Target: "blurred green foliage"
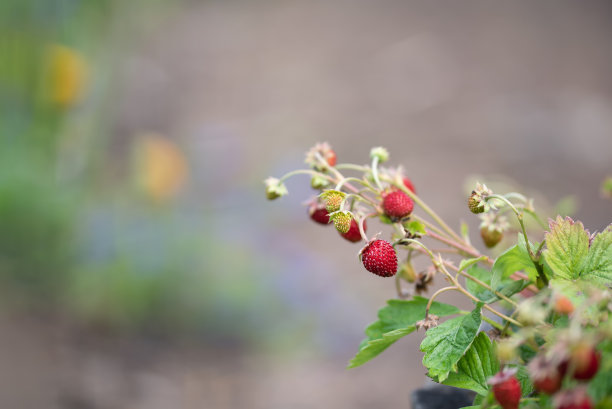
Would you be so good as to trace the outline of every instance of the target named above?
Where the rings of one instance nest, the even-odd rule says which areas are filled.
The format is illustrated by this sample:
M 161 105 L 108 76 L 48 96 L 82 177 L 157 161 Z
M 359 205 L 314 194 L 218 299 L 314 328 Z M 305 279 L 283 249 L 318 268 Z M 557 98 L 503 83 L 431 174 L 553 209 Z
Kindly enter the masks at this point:
M 63 314 L 88 325 L 124 330 L 183 331 L 201 331 L 241 339 L 265 317 L 274 320 L 281 310 L 278 299 L 267 294 L 259 275 L 270 264 L 257 258 L 252 249 L 214 238 L 209 228 L 211 216 L 202 211 L 184 214 L 179 201 L 147 197 L 134 184 L 130 154 L 117 158 L 109 152 L 114 121 L 108 106 L 112 104 L 108 83 L 111 77 L 119 28 L 134 24 L 144 14 L 154 12 L 163 2 L 146 0 L 5 0 L 0 3 L 0 296 L 3 309 L 13 305 Z M 158 161 L 172 163 L 182 160 L 174 152 L 169 160 L 163 144 L 158 144 L 152 170 Z M 134 140 L 121 140 L 121 151 L 134 150 Z M 150 183 L 168 183 L 167 176 L 154 173 Z

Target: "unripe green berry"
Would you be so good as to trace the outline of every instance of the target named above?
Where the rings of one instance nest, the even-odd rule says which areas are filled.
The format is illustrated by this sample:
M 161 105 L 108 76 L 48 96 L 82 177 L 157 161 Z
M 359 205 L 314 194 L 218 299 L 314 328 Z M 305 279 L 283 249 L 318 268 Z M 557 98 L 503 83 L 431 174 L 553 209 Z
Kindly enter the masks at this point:
M 352 215 L 348 212 L 338 212 L 331 215 L 330 214 L 330 218 L 333 222 L 335 227 L 339 232 L 344 234 L 348 232 L 350 228 L 352 219 Z

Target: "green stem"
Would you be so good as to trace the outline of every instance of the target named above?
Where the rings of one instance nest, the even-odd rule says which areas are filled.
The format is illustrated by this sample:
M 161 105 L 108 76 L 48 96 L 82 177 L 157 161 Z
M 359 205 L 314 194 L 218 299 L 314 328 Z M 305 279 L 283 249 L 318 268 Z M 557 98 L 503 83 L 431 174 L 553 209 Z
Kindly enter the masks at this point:
M 334 190 L 336 190 L 340 191 L 345 183 L 352 181 L 360 184 L 366 188 L 368 190 L 376 194 L 379 193 L 374 189 L 366 182 L 360 179 L 353 177 L 346 177 L 339 181 L 336 186 Z
M 454 290 L 460 290 L 455 286 L 448 286 L 450 287 L 445 287 L 438 290 L 431 296 L 427 304 L 425 318 L 427 318 L 429 313 L 429 311 L 434 300 L 438 295 L 444 292 Z
M 279 183 L 283 182 L 289 178 L 295 175 L 302 174 L 307 174 L 313 176 L 320 176 L 325 178 L 334 183 L 335 179 L 328 175 L 323 174 L 319 172 L 313 170 L 299 169 L 301 170 L 296 170 L 289 172 L 284 175 L 279 179 Z
M 382 186 L 379 179 L 378 170 L 379 157 L 378 156 L 374 156 L 372 160 L 372 164 L 371 167 L 372 171 L 372 175 L 376 185 L 379 190 L 382 190 Z
M 504 327 L 499 323 L 495 321 L 483 314 L 481 314 L 482 319 L 488 323 L 492 326 L 501 331 L 502 331 Z
M 353 170 L 363 172 L 367 172 L 370 168 L 367 166 L 358 165 L 350 164 L 338 164 L 334 167 L 337 169 L 342 169 Z
M 459 242 L 463 242 L 463 239 L 448 226 L 430 207 L 411 191 L 407 189 L 405 185 L 389 178 L 387 178 L 386 181 L 392 184 L 401 190 L 406 194 L 419 206 L 451 237 Z

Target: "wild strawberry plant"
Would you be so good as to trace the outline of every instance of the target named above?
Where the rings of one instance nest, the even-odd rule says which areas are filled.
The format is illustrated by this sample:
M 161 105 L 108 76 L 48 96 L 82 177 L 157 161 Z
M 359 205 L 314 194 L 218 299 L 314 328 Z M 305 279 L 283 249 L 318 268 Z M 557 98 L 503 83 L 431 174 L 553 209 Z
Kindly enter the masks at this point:
M 271 178 L 265 180 L 267 199 L 276 199 L 289 193 L 283 182 L 292 175 L 309 175 L 311 186 L 319 192 L 309 205 L 310 218 L 321 225 L 333 224 L 344 239 L 363 243 L 359 256 L 364 269 L 380 277 L 393 277 L 397 296 L 378 312 L 378 319 L 365 329 L 366 336 L 348 367 L 357 367 L 376 357 L 397 340 L 419 329 L 426 331 L 420 347 L 428 376 L 436 382 L 475 391 L 474 408 L 575 408 L 612 407 L 612 381 L 612 224 L 601 232 L 592 234 L 578 221 L 558 216 L 545 225 L 536 212 L 531 200 L 518 193 L 496 193 L 480 183 L 476 186 L 467 200 L 467 209 L 481 218 L 480 235 L 486 248 L 496 247 L 504 236 L 515 230 L 516 242 L 495 259 L 483 253 L 471 243 L 466 227 L 458 234 L 418 194 L 402 168 L 384 168 L 379 166 L 390 158 L 386 149 L 379 147 L 370 150 L 370 165 L 338 164 L 336 154 L 326 142 L 314 146 L 305 156 L 309 168 L 290 172 L 279 179 Z M 450 291 L 458 292 L 473 302 L 473 308 L 470 312 L 436 300 L 440 294 Z M 367 237 L 368 218 L 389 226 L 389 238 Z M 541 227 L 542 242 L 533 241 L 525 225 L 526 218 L 533 218 Z M 430 265 L 426 270 L 417 272 L 412 261 L 419 256 L 427 257 Z M 448 284 L 424 298 L 435 277 L 445 280 Z

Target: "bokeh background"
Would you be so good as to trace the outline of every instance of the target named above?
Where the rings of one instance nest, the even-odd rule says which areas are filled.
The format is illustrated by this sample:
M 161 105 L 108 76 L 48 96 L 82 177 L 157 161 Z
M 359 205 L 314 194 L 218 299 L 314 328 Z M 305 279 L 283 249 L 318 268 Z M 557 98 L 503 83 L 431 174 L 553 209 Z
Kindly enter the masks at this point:
M 611 221 L 612 202 L 600 194 L 600 184 L 612 171 L 612 4 L 608 1 L 364 1 L 354 0 L 312 1 L 6 0 L 0 2 L 0 408 L 154 409 L 159 408 L 408 408 L 410 391 L 426 383 L 418 346 L 423 334 L 412 334 L 363 367 L 350 370 L 344 368 L 357 349 L 365 326 L 376 319 L 376 310 L 394 295 L 393 283 L 364 272 L 355 256 L 360 246 L 341 240 L 334 231 L 310 222 L 302 203 L 314 194 L 304 177 L 288 181 L 290 195 L 276 202 L 266 202 L 262 180 L 303 166 L 303 153 L 317 141 L 330 141 L 342 162 L 367 163 L 370 146 L 383 145 L 391 151 L 391 164 L 403 164 L 421 196 L 456 228 L 463 219 L 475 230 L 479 222 L 466 211 L 465 197 L 476 179 L 515 188 L 536 198 L 535 204 L 547 217 L 557 212 L 576 215 L 593 232 Z

